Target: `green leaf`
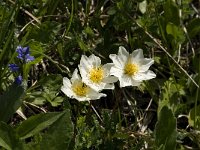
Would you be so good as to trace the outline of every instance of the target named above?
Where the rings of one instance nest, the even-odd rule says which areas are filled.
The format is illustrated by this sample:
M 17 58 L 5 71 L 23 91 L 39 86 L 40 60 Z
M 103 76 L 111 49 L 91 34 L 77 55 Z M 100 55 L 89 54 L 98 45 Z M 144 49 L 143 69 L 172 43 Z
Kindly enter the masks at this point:
M 49 75 L 44 77 L 39 81 L 35 85 L 31 90 L 30 88 L 29 96 L 28 100 L 37 105 L 42 105 L 48 102 L 54 107 L 58 106 L 59 104 L 60 106 L 64 99 L 63 97 L 59 97 L 58 94 L 60 90 L 62 83 L 62 76 L 60 74 L 57 74 L 53 75 Z
M 95 34 L 92 29 L 88 26 L 84 29 L 84 31 L 87 35 L 91 36 L 91 37 L 95 35 Z
M 41 105 L 45 104 L 46 101 L 44 97 L 42 97 L 42 95 L 43 91 L 39 91 L 35 90 L 34 91 L 32 90 L 31 92 L 27 93 L 28 99 L 30 102 L 36 105 Z
M 57 106 L 61 105 L 62 101 L 63 103 L 64 98 L 60 96 L 53 99 L 54 100 L 49 101 L 53 107 L 57 107 Z
M 78 36 L 76 36 L 76 39 L 79 46 L 81 50 L 85 51 L 89 51 L 89 46 L 88 48 L 87 44 L 85 44 L 83 40 Z
M 162 150 L 175 150 L 176 146 L 176 139 L 177 135 L 176 126 L 176 120 L 171 110 L 166 106 L 164 106 L 161 110 L 158 119 L 158 121 L 155 128 L 155 134 L 156 140 L 155 138 L 156 144 L 156 146 L 159 147 L 163 146 Z
M 194 126 L 194 119 L 196 119 L 196 127 L 195 125 L 196 129 L 200 129 L 200 105 L 198 105 L 196 109 L 196 117 L 195 114 L 195 107 L 190 110 L 189 117 L 189 124 L 192 126 Z
M 26 46 L 27 44 L 30 48 L 30 51 L 31 55 L 35 57 L 35 58 L 39 57 L 43 57 L 45 55 L 41 55 L 44 53 L 45 45 L 37 41 L 31 39 L 31 40 L 26 43 Z
M 176 111 L 178 108 L 178 104 L 179 106 L 178 100 L 180 97 L 185 95 L 185 90 L 183 85 L 178 83 L 174 80 L 171 77 L 169 80 L 164 82 L 164 84 L 162 88 L 162 93 L 159 101 L 158 110 L 157 110 L 159 115 L 161 110 L 164 106 L 167 106 L 173 110 L 173 112 L 177 112 Z
M 59 32 L 61 25 L 58 23 L 54 21 L 48 21 L 41 23 L 38 29 L 38 26 L 30 26 L 27 30 L 29 34 L 29 36 L 27 38 L 28 41 L 32 39 L 33 39 L 39 42 L 44 43 L 45 43 L 45 44 L 50 42 L 55 39 L 55 35 Z
M 176 26 L 180 25 L 180 21 L 179 10 L 177 6 L 173 0 L 167 0 L 165 4 L 164 5 L 164 14 L 166 23 L 171 22 L 176 25 L 178 25 Z
M 0 146 L 1 146 L 6 149 L 9 150 L 11 150 L 22 149 L 22 145 L 19 141 L 18 137 L 17 137 L 15 132 L 12 127 L 11 127 L 5 123 L 4 122 L 0 122 Z
M 191 20 L 188 25 L 187 28 L 189 35 L 190 38 L 192 38 L 199 34 L 200 32 L 200 18 L 196 18 L 192 20 Z
M 32 136 L 44 129 L 48 127 L 60 118 L 63 114 L 64 113 L 43 113 L 45 114 L 40 114 L 33 116 L 22 122 L 22 123 L 16 130 L 16 131 L 22 140 L 23 139 L 24 139 Z
M 114 15 L 117 11 L 115 7 L 110 7 L 108 11 L 107 12 L 108 15 Z
M 172 35 L 174 37 L 175 41 L 177 44 L 182 43 L 184 42 L 185 38 L 183 30 L 179 27 L 175 25 L 172 23 L 168 23 L 166 27 L 166 30 L 167 34 Z
M 62 82 L 62 76 L 59 74 L 53 74 L 55 75 L 51 74 L 53 75 L 43 76 L 43 77 L 38 83 L 38 85 L 42 85 L 42 86 L 47 88 L 50 89 L 57 91 L 60 89 Z
M 13 83 L 8 90 L 9 91 L 7 91 L 2 95 L 0 95 L 0 121 L 2 121 L 7 122 L 12 116 L 21 105 L 22 102 L 21 99 L 20 99 L 24 92 L 24 88 L 23 87 L 18 85 L 14 83 Z
M 43 149 L 56 150 L 60 150 L 69 149 L 69 146 L 71 141 L 73 137 L 73 125 L 70 118 L 70 112 L 71 111 L 67 110 L 59 117 L 59 119 L 51 125 L 46 133 L 44 134 L 43 139 L 40 144 L 41 147 L 39 148 Z

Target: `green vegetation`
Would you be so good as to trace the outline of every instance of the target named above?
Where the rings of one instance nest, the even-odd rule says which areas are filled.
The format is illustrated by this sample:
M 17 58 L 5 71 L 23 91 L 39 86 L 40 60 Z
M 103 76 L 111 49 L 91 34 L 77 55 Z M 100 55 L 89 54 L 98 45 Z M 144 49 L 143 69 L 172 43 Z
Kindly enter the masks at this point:
M 169 150 L 200 149 L 200 30 L 200 2 L 193 0 L 87 0 L 78 1 L 73 0 L 0 0 L 0 150 L 74 150 L 97 150 L 139 150 L 143 149 L 154 150 Z M 78 67 L 83 55 L 89 56 L 93 54 L 101 59 L 102 64 L 112 63 L 115 56 L 109 54 L 117 54 L 121 45 L 130 53 L 137 49 L 142 49 L 145 58 L 151 58 L 155 62 L 150 68 L 157 76 L 142 82 L 136 86 L 130 86 L 122 87 L 119 81 L 114 84 L 116 88 L 100 91 L 105 94 L 100 99 L 88 101 L 81 101 L 67 96 L 61 89 L 63 85 L 63 77 L 72 78 L 74 70 Z M 138 66 L 127 63 L 124 72 L 129 75 L 134 75 L 139 71 Z M 93 80 L 98 83 L 103 78 L 96 73 L 103 74 L 103 67 L 93 71 Z M 84 95 L 88 89 L 84 82 L 75 87 L 80 96 Z

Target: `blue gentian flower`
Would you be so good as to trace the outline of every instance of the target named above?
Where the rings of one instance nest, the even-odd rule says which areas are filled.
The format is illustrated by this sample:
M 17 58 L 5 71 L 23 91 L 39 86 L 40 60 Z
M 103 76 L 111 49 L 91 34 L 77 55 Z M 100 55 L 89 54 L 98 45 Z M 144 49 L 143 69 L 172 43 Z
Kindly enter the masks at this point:
M 18 64 L 9 64 L 8 66 L 11 71 L 13 72 L 17 72 L 19 70 L 19 66 L 16 65 Z
M 26 54 L 25 57 L 25 61 L 28 62 L 33 61 L 35 59 L 34 56 L 30 56 L 30 54 Z
M 16 50 L 16 51 L 18 54 L 17 58 L 18 58 L 22 60 L 23 60 L 25 55 L 29 54 L 29 47 L 24 47 L 24 48 L 20 46 L 18 46 Z
M 19 85 L 21 85 L 23 79 L 21 75 L 19 75 L 19 76 L 15 78 L 15 83 Z
M 16 51 L 18 54 L 17 58 L 21 59 L 22 60 L 27 63 L 34 60 L 34 57 L 30 55 L 29 47 L 26 47 L 18 46 L 16 50 Z

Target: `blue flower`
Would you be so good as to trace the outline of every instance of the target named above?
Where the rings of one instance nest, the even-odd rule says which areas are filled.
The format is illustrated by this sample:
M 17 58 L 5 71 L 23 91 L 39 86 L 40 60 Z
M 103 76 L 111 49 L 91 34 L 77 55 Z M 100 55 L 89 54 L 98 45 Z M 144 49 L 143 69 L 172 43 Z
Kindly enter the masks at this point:
M 30 56 L 30 54 L 26 54 L 25 57 L 25 61 L 28 62 L 33 61 L 35 59 L 34 56 Z
M 19 66 L 16 65 L 18 64 L 9 64 L 8 66 L 11 71 L 14 72 L 15 72 L 19 70 Z
M 23 79 L 21 75 L 19 75 L 19 76 L 15 78 L 15 83 L 19 85 L 21 85 Z
M 26 47 L 18 46 L 16 50 L 16 51 L 18 54 L 17 58 L 21 59 L 22 60 L 27 63 L 34 60 L 35 58 L 34 57 L 30 55 L 29 47 Z

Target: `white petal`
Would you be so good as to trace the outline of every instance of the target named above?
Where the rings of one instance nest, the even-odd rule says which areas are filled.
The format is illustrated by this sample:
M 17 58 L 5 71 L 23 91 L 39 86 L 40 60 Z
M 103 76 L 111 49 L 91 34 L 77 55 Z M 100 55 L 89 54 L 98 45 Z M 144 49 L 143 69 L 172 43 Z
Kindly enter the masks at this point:
M 71 81 L 73 85 L 73 82 L 76 80 L 81 80 L 80 75 L 78 75 L 78 69 L 75 69 L 72 75 Z
M 64 77 L 63 80 L 63 84 L 65 87 L 69 87 L 70 88 L 71 87 L 71 83 L 69 79 L 66 77 Z
M 81 102 L 83 101 L 87 101 L 91 99 L 90 98 L 77 96 L 72 97 L 74 98 Z
M 156 75 L 153 71 L 149 70 L 146 72 L 146 76 L 147 80 L 152 79 L 156 77 Z
M 126 75 L 124 75 L 120 78 L 119 79 L 120 83 L 120 87 L 122 87 L 131 86 L 132 84 L 131 79 L 132 78 Z
M 89 93 L 88 94 L 88 98 L 89 96 L 90 100 L 94 100 L 99 99 L 102 97 L 106 97 L 106 94 L 97 92 L 91 89 Z
M 156 77 L 156 75 L 153 71 L 149 70 L 143 73 L 140 73 L 136 74 L 133 78 L 138 81 L 148 80 Z
M 154 60 L 149 58 L 150 59 L 146 58 L 144 60 L 143 58 L 140 62 L 140 69 L 139 67 L 140 71 L 140 72 L 144 72 L 148 70 L 150 66 L 154 63 Z
M 131 79 L 131 85 L 134 86 L 138 86 L 142 83 L 139 81 L 137 81 L 133 79 Z
M 62 85 L 61 90 L 62 92 L 69 97 L 72 98 L 74 94 L 73 93 L 70 88 L 63 86 Z
M 101 64 L 101 59 L 93 54 L 91 55 L 90 55 L 88 60 L 92 65 L 94 67 L 99 67 Z
M 86 78 L 88 76 L 89 70 L 88 70 L 84 67 L 80 65 L 79 66 L 78 65 L 79 69 L 82 79 Z
M 108 65 L 106 64 L 102 66 L 103 74 L 103 78 L 110 76 L 110 71 L 111 65 Z
M 80 62 L 80 65 L 79 63 L 78 67 L 80 71 L 80 68 L 87 71 L 85 72 L 87 72 L 92 68 L 91 64 L 90 66 L 86 66 L 86 63 Z
M 110 54 L 109 56 L 110 58 L 113 62 L 116 67 L 121 68 L 124 66 L 124 63 L 120 61 L 117 55 L 115 54 Z
M 110 71 L 110 75 L 113 75 L 119 78 L 120 77 L 123 75 L 123 70 L 115 67 L 116 66 L 112 67 Z
M 143 54 L 143 50 L 141 49 L 136 49 L 138 50 L 134 50 L 131 54 L 131 56 L 130 54 L 132 62 L 139 63 L 141 59 L 145 58 L 144 57 Z
M 114 76 L 110 76 L 103 79 L 104 84 L 105 83 L 113 83 L 118 81 L 118 78 Z
M 82 56 L 80 61 L 80 65 L 84 67 L 84 68 L 88 70 L 88 69 L 92 68 L 92 64 L 90 60 L 89 62 L 89 58 L 87 56 L 83 55 Z
M 90 83 L 86 83 L 87 85 L 93 89 L 98 92 L 99 91 L 103 90 L 106 84 L 107 83 L 101 82 L 99 84 L 95 83 L 97 84 L 93 83 L 89 82 Z
M 129 57 L 129 52 L 127 52 L 127 50 L 122 46 L 120 46 L 119 49 L 118 55 L 120 56 L 124 56 L 125 57 L 124 61 L 125 60 Z
M 127 61 L 129 57 L 129 54 L 123 46 L 121 46 L 120 45 L 118 54 L 118 58 L 120 62 L 120 63 L 124 65 Z
M 115 88 L 114 84 L 106 84 L 104 88 L 105 89 L 114 89 Z
M 104 70 L 109 71 L 110 71 L 111 67 L 115 65 L 112 63 L 108 63 L 106 64 L 105 64 L 102 66 Z

